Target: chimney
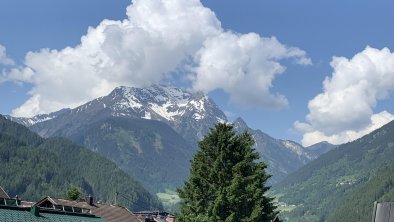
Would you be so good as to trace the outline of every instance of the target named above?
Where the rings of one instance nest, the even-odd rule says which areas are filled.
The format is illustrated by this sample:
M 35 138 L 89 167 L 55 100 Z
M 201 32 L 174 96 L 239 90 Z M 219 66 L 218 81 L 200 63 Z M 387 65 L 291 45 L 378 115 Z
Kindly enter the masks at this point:
M 90 193 L 88 197 L 86 197 L 86 203 L 87 203 L 92 206 L 93 204 L 93 196 L 91 196 Z
M 16 200 L 16 205 L 19 206 L 21 205 L 21 200 L 17 194 L 14 199 Z
M 30 208 L 32 209 L 30 211 L 34 216 L 39 217 L 39 207 L 38 206 L 34 206 Z

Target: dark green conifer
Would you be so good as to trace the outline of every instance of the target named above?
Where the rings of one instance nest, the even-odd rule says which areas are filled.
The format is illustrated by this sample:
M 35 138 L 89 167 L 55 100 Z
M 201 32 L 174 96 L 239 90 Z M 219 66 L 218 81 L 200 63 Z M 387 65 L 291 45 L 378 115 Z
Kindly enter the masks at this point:
M 81 196 L 81 192 L 79 187 L 75 186 L 71 186 L 67 192 L 66 194 L 66 198 L 72 200 L 78 200 Z
M 218 123 L 210 132 L 199 144 L 199 150 L 196 154 L 191 164 L 191 174 L 183 189 L 178 190 L 180 196 L 183 200 L 181 210 L 180 221 L 189 222 L 193 221 L 226 222 L 263 222 L 278 221 L 276 208 L 272 202 L 272 198 L 266 196 L 266 193 L 269 188 L 266 183 L 269 176 L 266 172 L 266 165 L 262 162 L 258 162 L 260 155 L 253 149 L 254 141 L 251 135 L 246 132 L 240 135 L 236 135 L 231 124 Z

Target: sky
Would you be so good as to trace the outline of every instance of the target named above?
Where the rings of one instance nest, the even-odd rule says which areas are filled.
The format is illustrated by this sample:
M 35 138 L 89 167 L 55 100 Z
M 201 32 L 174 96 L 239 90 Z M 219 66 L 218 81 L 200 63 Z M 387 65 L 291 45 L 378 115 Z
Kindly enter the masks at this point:
M 289 139 L 299 142 L 306 146 L 322 141 L 338 144 L 354 140 L 378 128 L 394 119 L 393 93 L 394 87 L 394 30 L 391 25 L 394 20 L 394 2 L 389 0 L 368 1 L 364 0 L 326 1 L 301 0 L 297 1 L 273 0 L 224 1 L 204 0 L 99 0 L 64 0 L 52 1 L 6 0 L 0 2 L 0 113 L 18 116 L 31 116 L 41 113 L 48 113 L 67 107 L 75 107 L 97 97 L 107 95 L 115 86 L 124 85 L 142 87 L 157 83 L 182 87 L 207 93 L 227 115 L 230 121 L 241 116 L 251 128 L 260 130 L 276 138 Z

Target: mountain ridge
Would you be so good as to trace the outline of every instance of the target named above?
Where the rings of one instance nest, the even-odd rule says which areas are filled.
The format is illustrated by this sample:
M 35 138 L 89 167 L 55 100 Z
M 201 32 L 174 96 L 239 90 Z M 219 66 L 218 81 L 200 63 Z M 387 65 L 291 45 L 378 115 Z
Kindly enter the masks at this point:
M 280 181 L 284 178 L 290 173 L 295 171 L 310 161 L 316 158 L 321 153 L 311 153 L 309 149 L 305 148 L 301 145 L 293 141 L 289 140 L 276 139 L 265 133 L 260 130 L 254 130 L 248 127 L 245 121 L 240 117 L 239 117 L 233 122 L 235 130 L 239 133 L 242 133 L 243 131 L 247 131 L 251 133 L 255 141 L 255 149 L 262 154 L 260 159 L 268 164 L 268 170 L 272 175 L 270 182 L 272 184 Z
M 109 95 L 97 98 L 73 109 L 65 109 L 48 114 L 42 114 L 31 118 L 17 117 L 12 117 L 12 120 L 30 127 L 34 125 L 33 130 L 43 137 L 49 137 L 56 133 L 57 127 L 47 131 L 42 131 L 39 126 L 45 122 L 51 121 L 55 118 L 65 118 L 70 115 L 75 115 L 82 112 L 89 113 L 96 118 L 100 118 L 108 116 L 127 117 L 150 119 L 161 121 L 166 123 L 190 142 L 191 145 L 195 145 L 209 130 L 213 123 L 218 121 L 227 122 L 227 118 L 224 114 L 213 101 L 201 92 L 192 92 L 173 87 L 158 85 L 154 85 L 144 88 L 129 87 L 123 86 L 116 87 Z M 65 119 L 65 121 L 70 121 L 70 119 Z
M 73 109 L 64 109 L 54 113 L 38 115 L 32 118 L 22 118 L 8 117 L 13 120 L 27 125 L 33 131 L 44 137 L 61 136 L 69 139 L 107 157 L 116 163 L 124 170 L 133 176 L 137 175 L 142 183 L 156 192 L 158 187 L 152 187 L 151 183 L 161 183 L 156 180 L 147 179 L 140 173 L 144 171 L 148 175 L 160 172 L 168 176 L 169 172 L 164 168 L 155 168 L 154 172 L 140 170 L 136 171 L 136 167 L 124 162 L 127 158 L 121 156 L 128 155 L 137 163 L 145 166 L 144 158 L 151 158 L 146 156 L 142 149 L 153 150 L 155 142 L 161 142 L 165 133 L 174 130 L 178 135 L 172 133 L 171 139 L 180 145 L 174 150 L 167 140 L 163 148 L 175 157 L 182 159 L 174 159 L 181 163 L 182 172 L 178 171 L 181 179 L 187 179 L 189 163 L 185 163 L 192 158 L 192 156 L 197 149 L 198 141 L 218 122 L 228 122 L 227 118 L 217 105 L 207 96 L 200 92 L 192 92 L 174 87 L 159 85 L 154 85 L 145 88 L 128 87 L 124 86 L 117 87 L 108 95 L 95 99 Z M 275 139 L 259 130 L 251 130 L 242 118 L 238 118 L 233 123 L 235 127 L 239 131 L 247 130 L 253 133 L 256 143 L 256 150 L 262 153 L 262 160 L 268 163 L 268 168 L 272 175 L 271 182 L 275 183 L 283 179 L 285 175 L 294 171 L 317 156 L 311 154 L 299 144 L 293 141 Z M 119 125 L 119 120 L 126 120 L 131 126 L 122 125 L 117 132 L 105 130 L 105 125 Z M 140 133 L 142 129 L 140 124 L 149 126 L 160 125 L 161 130 L 167 127 L 161 124 L 167 125 L 168 129 L 158 132 L 151 128 L 144 135 Z M 161 158 L 159 153 L 151 153 L 160 159 L 153 164 L 165 165 L 169 158 Z M 174 188 L 180 185 L 180 181 L 174 181 L 170 187 Z M 108 147 L 104 147 L 93 141 L 98 140 L 103 144 L 108 144 Z M 118 157 L 114 157 L 113 153 L 118 153 Z M 150 121 L 157 121 L 161 123 L 154 123 Z M 154 135 L 149 131 L 157 133 Z M 162 189 L 167 189 L 163 185 Z

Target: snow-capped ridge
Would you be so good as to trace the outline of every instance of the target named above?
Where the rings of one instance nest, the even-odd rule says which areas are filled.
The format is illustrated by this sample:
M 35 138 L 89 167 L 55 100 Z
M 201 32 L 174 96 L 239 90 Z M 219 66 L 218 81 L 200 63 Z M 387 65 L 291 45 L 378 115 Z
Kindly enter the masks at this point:
M 192 113 L 191 116 L 196 120 L 201 120 L 207 117 L 207 110 L 209 106 L 217 108 L 209 98 L 201 92 L 193 92 L 170 86 L 156 85 L 149 86 L 151 87 L 142 88 L 122 86 L 116 87 L 110 95 L 114 102 L 112 106 L 113 114 L 117 116 L 122 115 L 129 115 L 131 111 L 134 115 L 139 114 L 141 118 L 157 118 L 169 121 L 177 121 L 183 116 L 188 113 Z M 220 120 L 225 119 L 220 116 Z
M 65 108 L 58 111 L 47 114 L 41 114 L 31 117 L 32 118 L 21 117 L 5 116 L 6 118 L 11 120 L 12 121 L 16 122 L 28 127 L 32 126 L 36 124 L 40 123 L 53 119 L 62 114 L 70 110 L 69 108 Z

